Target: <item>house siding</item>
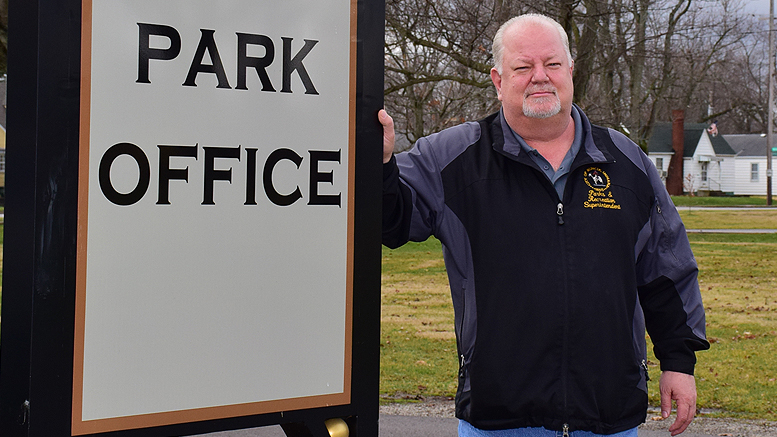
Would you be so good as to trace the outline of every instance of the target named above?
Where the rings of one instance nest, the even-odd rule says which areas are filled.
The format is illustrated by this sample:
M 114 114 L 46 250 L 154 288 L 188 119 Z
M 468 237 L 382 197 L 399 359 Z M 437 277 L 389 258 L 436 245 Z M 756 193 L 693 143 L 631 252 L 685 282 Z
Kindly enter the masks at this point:
M 766 195 L 766 158 L 755 156 L 739 156 L 736 160 L 736 177 L 734 193 L 738 195 Z M 758 164 L 758 181 L 751 181 L 751 164 Z
M 661 178 L 665 183 L 670 161 L 673 154 L 667 153 L 650 153 L 649 158 L 658 171 Z M 662 158 L 662 165 L 658 166 L 657 159 Z

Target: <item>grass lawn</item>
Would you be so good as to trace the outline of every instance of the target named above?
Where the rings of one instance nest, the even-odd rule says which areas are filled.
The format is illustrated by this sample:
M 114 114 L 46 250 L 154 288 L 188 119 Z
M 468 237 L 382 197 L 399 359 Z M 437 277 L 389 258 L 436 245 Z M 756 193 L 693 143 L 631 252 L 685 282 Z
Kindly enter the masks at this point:
M 438 240 L 431 239 L 421 243 L 411 243 L 395 250 L 383 249 L 382 305 L 381 334 L 381 393 L 396 398 L 412 397 L 428 395 L 452 396 L 456 389 L 457 355 L 453 319 L 453 313 L 447 277 L 441 254 L 441 246 Z
M 773 358 L 777 347 L 777 234 L 689 234 L 691 243 L 700 268 L 699 279 L 707 315 L 708 336 L 712 344 L 710 351 L 699 352 L 696 374 L 700 407 L 713 410 L 712 415 L 777 420 L 777 361 Z M 423 243 L 410 243 L 397 250 L 383 249 L 381 364 L 381 394 L 384 399 L 413 399 L 423 396 L 454 396 L 457 366 L 452 310 L 439 241 L 433 239 Z M 657 406 L 659 372 L 656 358 L 650 355 L 650 403 Z M 760 219 L 756 216 L 750 221 L 745 211 L 736 219 L 754 228 Z
M 673 203 L 678 206 L 767 206 L 766 196 L 751 196 L 709 197 L 687 196 L 672 196 Z
M 777 361 L 775 357 L 777 346 L 777 234 L 690 234 L 690 239 L 700 270 L 699 281 L 707 316 L 707 333 L 712 349 L 697 354 L 696 377 L 701 407 L 721 410 L 721 414 L 773 420 L 777 420 Z M 657 388 L 654 384 L 650 400 L 658 401 Z
M 690 210 L 687 208 L 678 207 L 678 211 L 687 229 L 777 229 L 777 209 L 763 209 L 751 211 L 738 211 Z

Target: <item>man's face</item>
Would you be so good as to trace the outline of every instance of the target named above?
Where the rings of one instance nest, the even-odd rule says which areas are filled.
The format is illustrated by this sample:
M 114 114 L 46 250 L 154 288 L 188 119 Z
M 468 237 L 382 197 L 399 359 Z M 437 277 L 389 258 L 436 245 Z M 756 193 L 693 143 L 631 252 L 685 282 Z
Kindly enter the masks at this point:
M 550 26 L 531 24 L 509 27 L 504 35 L 504 51 L 501 75 L 493 68 L 490 74 L 498 92 L 499 99 L 502 103 L 508 119 L 516 117 L 547 118 L 560 114 L 567 116 L 570 114 L 573 94 L 572 71 L 573 67 L 570 63 L 558 32 Z

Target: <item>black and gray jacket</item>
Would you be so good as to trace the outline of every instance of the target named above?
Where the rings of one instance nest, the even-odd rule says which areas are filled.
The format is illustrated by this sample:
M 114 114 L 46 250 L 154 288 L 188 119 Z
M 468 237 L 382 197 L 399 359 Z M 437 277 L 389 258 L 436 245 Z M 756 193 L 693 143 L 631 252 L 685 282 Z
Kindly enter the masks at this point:
M 513 139 L 506 143 L 498 113 L 478 122 L 466 123 L 419 140 L 412 151 L 398 155 L 384 166 L 383 243 L 395 248 L 409 241 L 422 241 L 433 235 L 441 241 L 452 294 L 460 366 L 456 416 L 484 430 L 542 426 L 554 430 L 586 430 L 606 435 L 632 428 L 645 421 L 647 404 L 646 325 L 662 369 L 693 374 L 696 351 L 710 347 L 705 338 L 705 318 L 697 281 L 697 268 L 682 222 L 652 163 L 635 144 L 618 132 L 591 125 L 581 110 L 583 143 L 570 171 L 562 199 L 545 175 Z

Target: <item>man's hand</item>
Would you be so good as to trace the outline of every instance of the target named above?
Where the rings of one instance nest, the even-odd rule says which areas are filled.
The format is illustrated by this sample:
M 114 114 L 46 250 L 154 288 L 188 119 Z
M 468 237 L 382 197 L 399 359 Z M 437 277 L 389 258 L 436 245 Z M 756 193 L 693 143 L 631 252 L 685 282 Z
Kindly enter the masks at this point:
M 379 121 L 383 126 L 383 162 L 384 164 L 389 162 L 394 152 L 395 136 L 393 119 L 387 113 L 384 109 L 381 109 L 378 114 Z
M 660 377 L 659 386 L 661 402 L 661 415 L 665 419 L 670 415 L 672 407 L 672 400 L 676 401 L 677 411 L 677 417 L 674 423 L 670 426 L 669 430 L 673 437 L 685 431 L 688 426 L 694 418 L 696 410 L 696 388 L 694 376 L 682 373 L 669 371 L 664 371 Z

